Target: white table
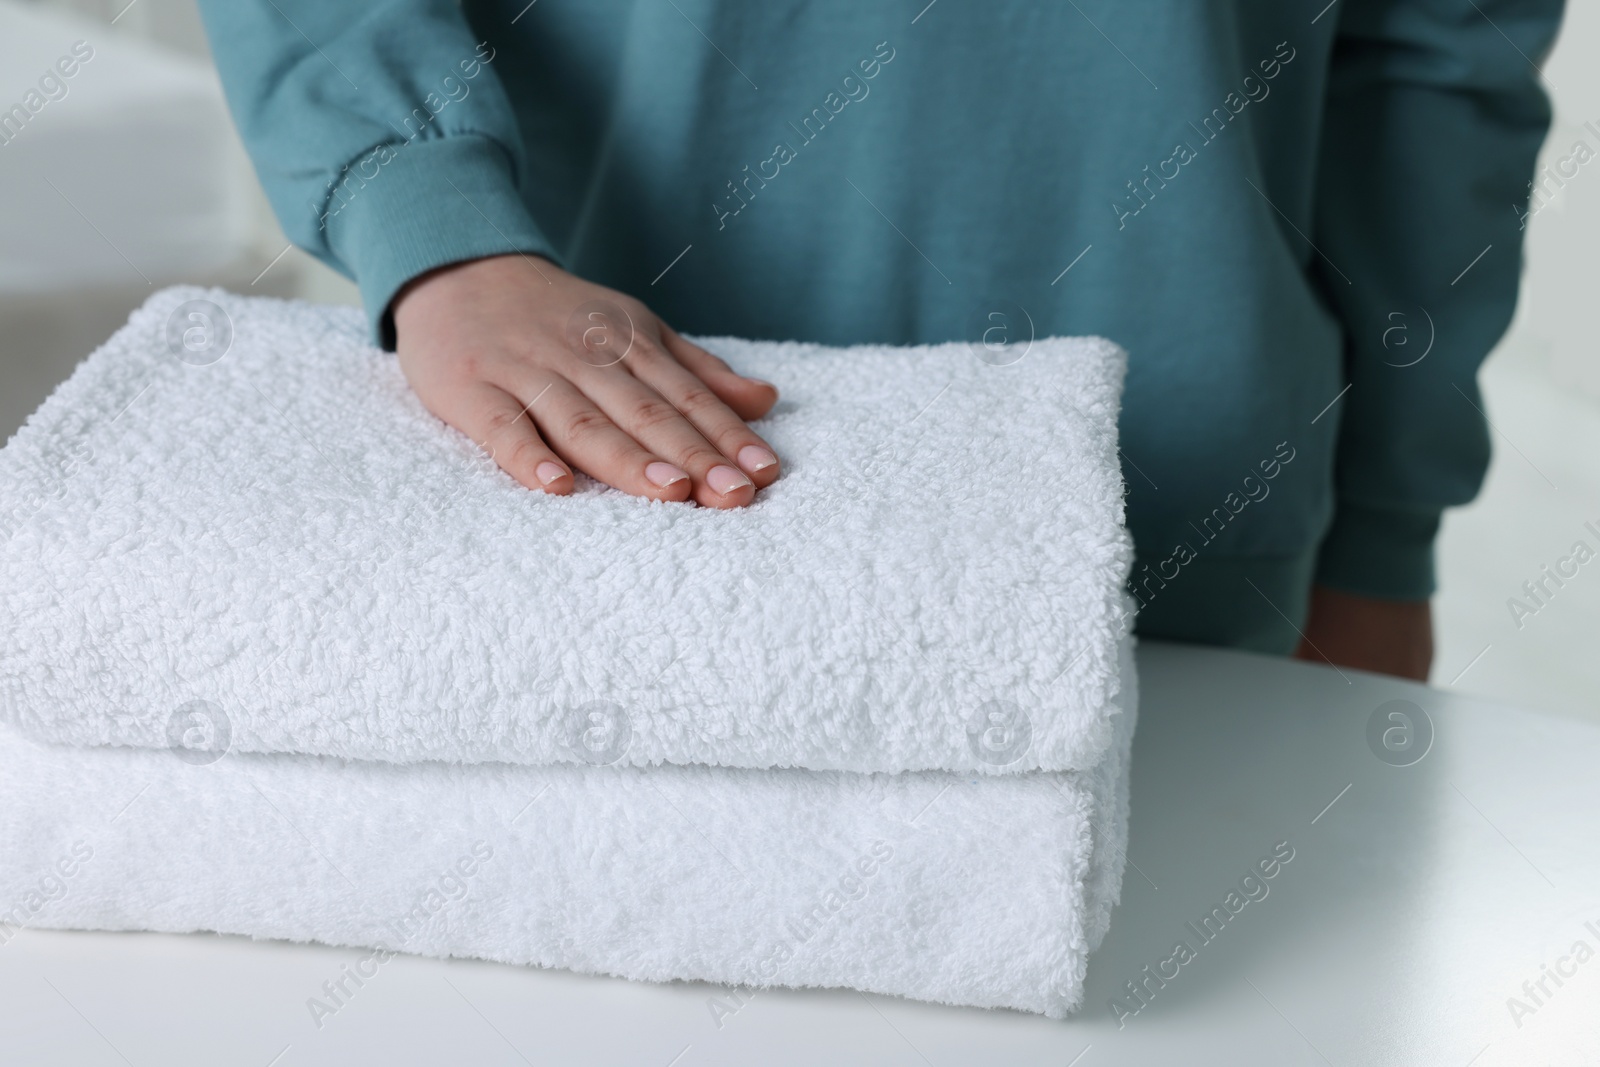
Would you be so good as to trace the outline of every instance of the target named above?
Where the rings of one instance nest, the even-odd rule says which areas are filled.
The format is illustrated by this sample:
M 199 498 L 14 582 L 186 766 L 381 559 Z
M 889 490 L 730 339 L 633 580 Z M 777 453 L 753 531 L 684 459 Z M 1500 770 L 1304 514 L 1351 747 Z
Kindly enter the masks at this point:
M 1087 1007 L 1074 1021 L 940 1007 L 845 991 L 761 991 L 718 1027 L 707 1001 L 727 991 L 692 983 L 658 986 L 474 962 L 395 958 L 319 1031 L 304 1002 L 358 952 L 214 937 L 24 931 L 0 949 L 0 1064 L 114 1065 L 631 1064 L 659 1067 L 722 1064 L 1038 1065 L 1096 1067 L 1117 1064 L 1504 1065 L 1600 1063 L 1600 955 L 1578 962 L 1569 952 L 1578 940 L 1600 954 L 1600 729 L 1371 676 L 1219 651 L 1148 643 L 1140 657 L 1144 701 L 1135 752 L 1131 862 L 1109 939 L 1090 963 Z M 1366 738 L 1373 710 L 1393 699 L 1413 701 L 1433 723 L 1435 740 L 1421 761 L 1399 767 L 1378 759 Z M 1204 946 L 1191 930 L 1255 862 L 1285 840 L 1295 851 L 1261 900 L 1249 903 Z M 1199 949 L 1122 1029 L 1108 1004 L 1126 982 L 1168 956 L 1179 937 Z M 1541 965 L 1569 972 L 1558 986 Z M 1511 996 L 1533 1009 L 1512 1015 Z

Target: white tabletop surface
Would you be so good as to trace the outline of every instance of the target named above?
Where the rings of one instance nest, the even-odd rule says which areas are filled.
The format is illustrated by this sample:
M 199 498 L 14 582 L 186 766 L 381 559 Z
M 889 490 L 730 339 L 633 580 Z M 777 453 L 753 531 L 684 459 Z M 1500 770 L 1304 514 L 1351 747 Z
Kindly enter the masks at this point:
M 946 1008 L 848 991 L 759 991 L 729 1016 L 729 991 L 696 983 L 652 985 L 476 962 L 397 957 L 319 1029 L 305 1002 L 357 952 L 220 937 L 23 931 L 0 949 L 0 1064 L 100 1065 L 615 1064 L 673 1067 L 719 1064 L 1036 1065 L 1095 1067 L 1126 1064 L 1495 1065 L 1600 1064 L 1600 729 L 1372 676 L 1247 655 L 1149 643 L 1140 652 L 1143 704 L 1134 757 L 1130 865 L 1109 937 L 1090 963 L 1086 1007 L 1065 1023 L 1019 1013 Z M 1261 900 L 1248 903 L 1215 939 L 1202 946 L 1187 926 L 1216 906 L 1253 864 L 1286 840 L 1295 852 Z M 1406 765 L 1404 722 L 1386 720 L 1396 752 L 1368 743 L 1368 720 L 1389 700 L 1408 700 L 1431 720 L 1433 739 L 1421 759 Z M 1142 969 L 1168 957 L 1179 938 L 1200 947 L 1122 1027 L 1109 1004 Z

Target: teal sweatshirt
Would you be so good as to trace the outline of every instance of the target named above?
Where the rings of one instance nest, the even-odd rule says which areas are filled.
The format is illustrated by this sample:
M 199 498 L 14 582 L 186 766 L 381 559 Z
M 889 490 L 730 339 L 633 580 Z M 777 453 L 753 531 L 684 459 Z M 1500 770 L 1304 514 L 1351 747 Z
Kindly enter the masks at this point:
M 997 336 L 1106 335 L 1131 353 L 1120 429 L 1141 633 L 1273 651 L 1292 648 L 1312 581 L 1375 598 L 1420 599 L 1434 592 L 1433 544 L 1442 510 L 1476 495 L 1490 450 L 1475 372 L 1512 317 L 1533 163 L 1550 117 L 1538 70 L 1560 23 L 1561 0 L 942 0 L 870 5 L 853 0 L 396 0 L 351 5 L 323 0 L 202 0 L 203 15 L 233 113 L 278 217 L 291 240 L 358 282 L 376 340 L 392 345 L 387 305 L 405 281 L 443 263 L 515 251 L 542 254 L 582 277 L 637 295 L 679 331 L 834 343 L 921 343 Z M 1027 493 L 1027 471 L 993 471 Z

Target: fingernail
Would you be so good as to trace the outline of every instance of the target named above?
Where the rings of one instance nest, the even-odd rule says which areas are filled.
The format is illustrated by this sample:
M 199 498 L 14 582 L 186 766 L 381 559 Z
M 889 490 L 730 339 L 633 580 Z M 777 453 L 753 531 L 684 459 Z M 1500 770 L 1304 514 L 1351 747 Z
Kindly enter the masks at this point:
M 670 464 L 657 461 L 647 465 L 645 472 L 648 479 L 659 487 L 664 488 L 689 477 L 685 472 Z
M 724 465 L 719 465 L 712 468 L 706 475 L 706 483 L 719 494 L 726 495 L 744 487 L 752 484 L 744 474 L 734 468 Z
M 747 376 L 746 380 L 755 384 L 767 387 L 776 390 L 778 388 L 772 383 L 762 379 Z
M 536 475 L 542 485 L 548 485 L 565 476 L 568 472 L 555 462 L 546 461 L 540 463 L 536 468 Z
M 775 455 L 765 448 L 753 445 L 747 445 L 740 449 L 737 456 L 738 464 L 746 471 L 753 474 L 778 463 Z

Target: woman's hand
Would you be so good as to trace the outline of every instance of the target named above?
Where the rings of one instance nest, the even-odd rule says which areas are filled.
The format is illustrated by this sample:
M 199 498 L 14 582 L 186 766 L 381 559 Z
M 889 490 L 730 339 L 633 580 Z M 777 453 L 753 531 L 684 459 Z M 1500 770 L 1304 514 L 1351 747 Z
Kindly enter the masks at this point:
M 1317 584 L 1312 588 L 1310 608 L 1302 641 L 1294 654 L 1296 658 L 1398 676 L 1423 682 L 1427 680 L 1434 652 L 1430 602 L 1381 600 L 1342 592 Z
M 429 410 L 482 445 L 508 474 L 527 487 L 561 495 L 572 491 L 573 468 L 625 492 L 664 501 L 693 500 L 704 506 L 723 508 L 746 505 L 779 475 L 774 451 L 745 424 L 768 413 L 778 396 L 771 384 L 737 375 L 721 360 L 681 338 L 634 298 L 573 276 L 541 258 L 507 254 L 448 266 L 415 278 L 394 299 L 397 355 L 409 383 Z

